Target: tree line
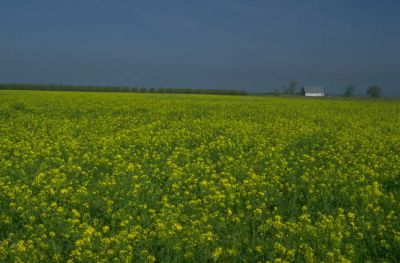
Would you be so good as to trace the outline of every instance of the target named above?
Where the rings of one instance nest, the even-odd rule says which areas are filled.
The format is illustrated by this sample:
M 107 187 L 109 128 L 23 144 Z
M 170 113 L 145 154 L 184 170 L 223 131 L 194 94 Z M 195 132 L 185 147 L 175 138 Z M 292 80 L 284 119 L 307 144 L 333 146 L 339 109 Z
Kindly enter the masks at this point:
M 382 90 L 380 86 L 378 85 L 372 85 L 370 86 L 369 86 L 366 92 L 366 94 L 368 97 L 375 98 L 379 98 L 381 95 Z M 355 89 L 356 89 L 355 85 L 353 85 L 351 84 L 346 87 L 344 94 L 345 97 L 350 97 L 354 96 Z
M 246 91 L 231 89 L 203 89 L 181 88 L 160 87 L 160 88 L 151 87 L 111 86 L 92 86 L 72 85 L 36 84 L 0 84 L 0 90 L 30 90 L 53 91 L 77 91 L 100 92 L 120 92 L 143 93 L 160 93 L 183 94 L 203 94 L 226 95 L 247 95 Z
M 226 95 L 247 95 L 250 94 L 246 91 L 231 89 L 204 89 L 182 88 L 159 87 L 161 88 L 149 87 L 123 86 L 96 86 L 74 85 L 36 84 L 0 84 L 0 90 L 30 90 L 53 91 L 77 91 L 100 92 L 120 92 L 143 93 L 160 93 L 183 94 L 203 94 Z M 283 85 L 280 90 L 276 88 L 273 92 L 263 93 L 259 93 L 259 95 L 302 95 L 298 90 L 296 81 L 292 80 L 288 86 Z M 382 90 L 380 86 L 376 85 L 372 85 L 367 88 L 366 94 L 368 97 L 379 98 L 381 95 Z M 348 97 L 354 96 L 356 88 L 353 84 L 346 86 L 343 96 Z

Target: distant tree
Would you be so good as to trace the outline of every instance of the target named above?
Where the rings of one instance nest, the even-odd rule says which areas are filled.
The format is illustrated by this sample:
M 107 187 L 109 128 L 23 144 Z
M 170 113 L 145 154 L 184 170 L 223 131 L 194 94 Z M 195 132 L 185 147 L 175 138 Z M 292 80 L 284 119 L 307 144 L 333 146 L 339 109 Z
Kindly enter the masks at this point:
M 294 80 L 292 80 L 289 84 L 288 86 L 284 85 L 281 88 L 281 92 L 279 93 L 286 95 L 295 95 L 296 93 L 296 88 L 297 82 Z
M 296 93 L 296 88 L 297 82 L 294 80 L 292 80 L 289 84 L 289 86 L 287 90 L 287 94 L 291 95 L 295 95 Z
M 286 85 L 282 85 L 281 90 L 281 94 L 287 94 L 287 89 Z
M 381 90 L 380 86 L 376 85 L 371 85 L 367 90 L 367 95 L 373 98 L 379 98 L 381 94 Z
M 300 94 L 301 96 L 305 96 L 305 90 L 303 86 L 300 90 Z
M 353 85 L 348 85 L 346 88 L 344 95 L 346 97 L 352 97 L 354 94 L 355 86 Z

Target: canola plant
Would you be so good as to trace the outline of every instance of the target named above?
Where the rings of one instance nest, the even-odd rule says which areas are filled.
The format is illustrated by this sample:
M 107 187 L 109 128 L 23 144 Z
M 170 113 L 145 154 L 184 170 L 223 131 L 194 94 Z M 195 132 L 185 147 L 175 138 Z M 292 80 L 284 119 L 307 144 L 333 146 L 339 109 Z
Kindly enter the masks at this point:
M 0 91 L 0 262 L 7 262 L 309 262 L 397 262 L 400 258 L 400 105 L 399 101 L 335 99 L 279 98 L 272 97 L 151 94 L 129 94 L 64 92 Z

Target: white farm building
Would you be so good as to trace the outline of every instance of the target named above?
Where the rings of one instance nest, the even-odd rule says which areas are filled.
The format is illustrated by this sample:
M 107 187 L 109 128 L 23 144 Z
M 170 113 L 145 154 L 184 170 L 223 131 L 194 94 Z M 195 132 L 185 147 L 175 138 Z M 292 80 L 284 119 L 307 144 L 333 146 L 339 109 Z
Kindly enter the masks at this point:
M 325 92 L 323 87 L 321 86 L 306 86 L 301 89 L 301 93 L 303 96 L 314 97 L 318 97 L 325 96 Z

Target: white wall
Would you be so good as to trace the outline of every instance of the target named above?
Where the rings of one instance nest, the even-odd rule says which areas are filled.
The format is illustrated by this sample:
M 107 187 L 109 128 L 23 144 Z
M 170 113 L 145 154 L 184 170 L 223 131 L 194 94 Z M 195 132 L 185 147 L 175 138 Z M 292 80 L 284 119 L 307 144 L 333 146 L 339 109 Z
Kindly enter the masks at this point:
M 323 93 L 305 93 L 305 96 L 317 97 L 321 96 L 325 96 L 325 94 Z

